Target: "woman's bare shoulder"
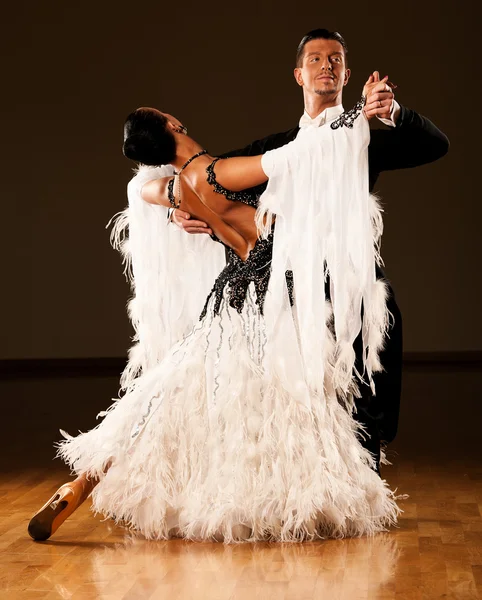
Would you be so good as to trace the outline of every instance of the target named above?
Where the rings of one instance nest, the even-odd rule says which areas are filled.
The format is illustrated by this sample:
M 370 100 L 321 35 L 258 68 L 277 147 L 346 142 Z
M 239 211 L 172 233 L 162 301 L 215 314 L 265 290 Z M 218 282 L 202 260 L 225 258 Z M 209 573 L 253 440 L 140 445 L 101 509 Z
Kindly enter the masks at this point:
M 151 204 L 155 204 L 169 207 L 171 206 L 169 198 L 169 188 L 173 179 L 172 177 L 163 177 L 151 180 L 144 184 L 141 189 L 141 196 L 144 201 Z

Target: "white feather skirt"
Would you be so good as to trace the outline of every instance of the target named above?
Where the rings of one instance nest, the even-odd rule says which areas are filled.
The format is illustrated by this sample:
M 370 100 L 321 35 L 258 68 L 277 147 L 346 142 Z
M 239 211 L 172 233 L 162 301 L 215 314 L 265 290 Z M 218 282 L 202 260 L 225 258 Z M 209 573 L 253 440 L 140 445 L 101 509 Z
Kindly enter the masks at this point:
M 291 370 L 286 375 L 288 387 L 279 373 L 292 364 L 293 339 L 278 337 L 276 348 L 267 347 L 264 319 L 252 297 L 251 289 L 242 314 L 229 307 L 225 296 L 219 315 L 214 315 L 211 302 L 206 317 L 156 365 L 134 380 L 123 397 L 102 414 L 103 420 L 95 429 L 59 442 L 59 454 L 77 473 L 100 479 L 91 496 L 93 510 L 138 531 L 151 540 L 182 536 L 192 540 L 253 541 L 261 540 L 298 541 L 316 538 L 373 535 L 395 524 L 400 510 L 386 482 L 373 470 L 374 458 L 360 444 L 361 429 L 353 417 L 350 403 L 339 399 L 329 381 L 334 349 L 332 334 L 327 326 L 325 350 L 325 387 L 321 395 L 308 389 L 308 395 L 292 393 L 298 387 Z

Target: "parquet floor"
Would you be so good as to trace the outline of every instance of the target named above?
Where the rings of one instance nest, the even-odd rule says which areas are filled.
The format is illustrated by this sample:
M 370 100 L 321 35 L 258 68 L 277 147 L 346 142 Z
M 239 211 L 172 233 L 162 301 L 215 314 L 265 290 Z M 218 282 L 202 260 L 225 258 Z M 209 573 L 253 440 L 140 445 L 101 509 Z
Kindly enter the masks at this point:
M 187 599 L 232 600 L 377 599 L 482 599 L 482 466 L 465 461 L 432 464 L 420 459 L 385 468 L 384 475 L 391 484 L 411 495 L 402 504 L 404 512 L 398 528 L 370 539 L 329 540 L 302 544 L 242 544 L 231 546 L 213 543 L 195 543 L 176 540 L 165 542 L 149 542 L 135 537 L 92 514 L 86 504 L 46 543 L 31 542 L 25 530 L 30 516 L 55 490 L 65 478 L 65 471 L 40 469 L 3 475 L 0 486 L 2 500 L 0 517 L 1 597 L 16 600 L 40 598 L 81 600 L 95 598 L 108 600 Z
M 480 441 L 482 371 L 470 368 L 464 372 L 442 369 L 413 369 L 405 374 L 400 431 L 389 457 L 393 465 L 383 469 L 383 477 L 401 492 L 411 496 L 400 504 L 404 510 L 397 529 L 370 539 L 329 540 L 302 544 L 242 544 L 231 546 L 213 543 L 191 543 L 178 540 L 154 543 L 139 539 L 91 514 L 87 503 L 76 512 L 47 543 L 31 542 L 26 529 L 29 518 L 68 477 L 68 472 L 53 457 L 52 443 L 59 438 L 59 426 L 73 433 L 96 426 L 95 415 L 109 404 L 109 399 L 117 394 L 118 377 L 85 377 L 27 378 L 0 381 L 0 396 L 3 401 L 0 464 L 0 600 L 54 599 L 147 600 L 153 599 L 262 600 L 392 600 L 466 600 L 482 598 L 482 455 Z

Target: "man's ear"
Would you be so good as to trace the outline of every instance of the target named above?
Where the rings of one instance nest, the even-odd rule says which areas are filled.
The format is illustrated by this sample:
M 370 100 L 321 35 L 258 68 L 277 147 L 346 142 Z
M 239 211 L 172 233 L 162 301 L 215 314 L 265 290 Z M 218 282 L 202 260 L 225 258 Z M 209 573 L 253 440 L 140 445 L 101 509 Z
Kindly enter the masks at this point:
M 295 68 L 294 71 L 294 75 L 295 79 L 299 86 L 303 87 L 303 81 L 301 69 L 302 68 Z
M 346 86 L 348 82 L 351 75 L 351 71 L 350 69 L 346 69 L 345 71 L 344 86 Z

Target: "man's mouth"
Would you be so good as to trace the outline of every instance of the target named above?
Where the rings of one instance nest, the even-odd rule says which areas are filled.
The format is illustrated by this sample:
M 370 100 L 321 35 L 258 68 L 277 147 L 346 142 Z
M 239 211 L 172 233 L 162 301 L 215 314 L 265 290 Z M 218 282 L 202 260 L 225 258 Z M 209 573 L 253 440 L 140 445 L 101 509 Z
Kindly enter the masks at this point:
M 330 80 L 330 81 L 334 80 L 334 77 L 326 75 L 322 75 L 315 78 L 318 80 Z

